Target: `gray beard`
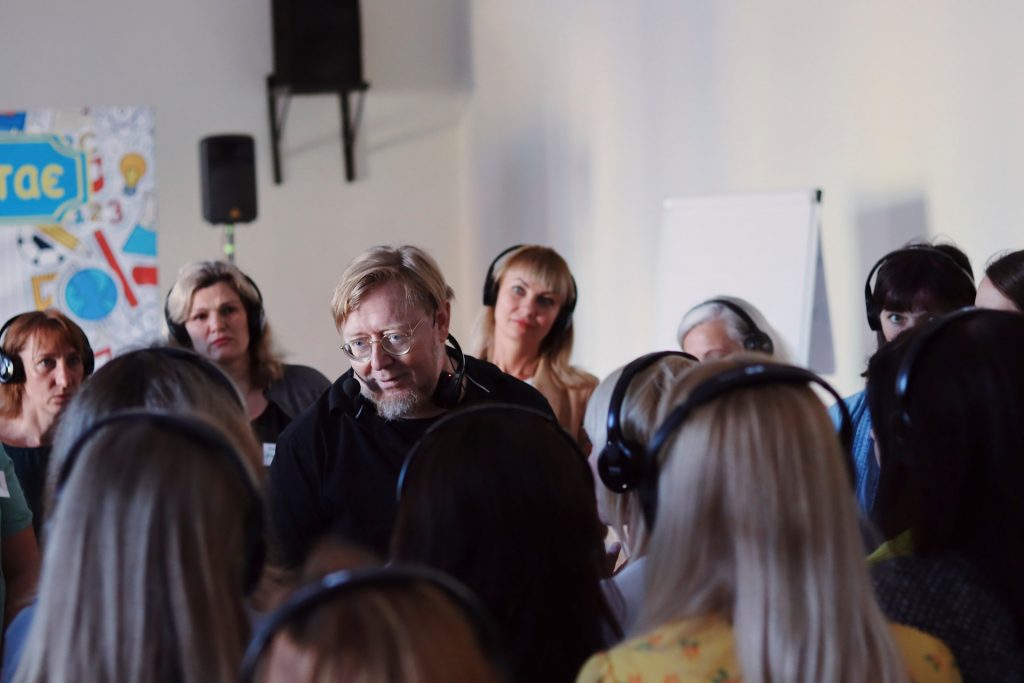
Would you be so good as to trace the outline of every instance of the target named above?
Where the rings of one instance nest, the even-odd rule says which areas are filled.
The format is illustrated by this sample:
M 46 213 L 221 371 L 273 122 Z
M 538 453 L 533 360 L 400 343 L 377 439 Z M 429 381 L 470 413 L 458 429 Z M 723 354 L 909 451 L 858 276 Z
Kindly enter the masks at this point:
M 424 398 L 415 388 L 403 392 L 378 399 L 367 397 L 374 405 L 379 416 L 389 422 L 406 418 L 423 404 Z

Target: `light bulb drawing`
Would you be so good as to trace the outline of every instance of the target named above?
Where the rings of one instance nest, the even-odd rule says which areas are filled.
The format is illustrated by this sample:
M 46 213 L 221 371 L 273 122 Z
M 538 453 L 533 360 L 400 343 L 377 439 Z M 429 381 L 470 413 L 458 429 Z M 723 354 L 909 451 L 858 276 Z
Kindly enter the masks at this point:
M 120 169 L 125 182 L 124 189 L 124 194 L 130 196 L 135 194 L 139 182 L 147 170 L 147 165 L 145 159 L 140 155 L 136 153 L 128 153 L 123 156 L 120 162 Z

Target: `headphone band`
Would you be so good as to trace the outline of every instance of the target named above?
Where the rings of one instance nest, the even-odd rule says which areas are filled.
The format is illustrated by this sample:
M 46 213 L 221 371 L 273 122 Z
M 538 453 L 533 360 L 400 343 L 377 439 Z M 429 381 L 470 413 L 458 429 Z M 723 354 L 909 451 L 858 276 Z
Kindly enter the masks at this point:
M 435 588 L 453 603 L 470 622 L 486 654 L 498 669 L 506 675 L 510 670 L 500 646 L 500 640 L 497 626 L 485 607 L 467 587 L 453 578 L 436 570 L 418 566 L 391 565 L 372 569 L 343 570 L 330 573 L 311 584 L 299 588 L 265 619 L 256 630 L 245 652 L 241 666 L 240 682 L 247 683 L 253 681 L 261 658 L 277 634 L 289 624 L 325 603 L 363 589 L 412 586 L 422 584 Z
M 803 384 L 815 384 L 829 393 L 835 400 L 841 416 L 839 436 L 845 453 L 849 454 L 853 437 L 853 425 L 849 411 L 841 396 L 830 384 L 813 372 L 800 367 L 778 364 L 746 363 L 713 376 L 695 386 L 684 402 L 672 410 L 655 433 L 647 449 L 648 462 L 646 468 L 645 486 L 641 490 L 641 500 L 647 529 L 653 529 L 657 506 L 658 472 L 658 454 L 669 439 L 697 409 L 724 395 L 739 389 L 778 384 L 798 385 Z M 852 481 L 852 463 L 847 455 L 847 469 Z
M 706 301 L 705 304 L 715 304 L 720 305 L 735 314 L 746 327 L 747 331 L 744 337 L 744 349 L 752 351 L 760 351 L 770 355 L 774 353 L 774 343 L 771 337 L 759 327 L 750 314 L 740 305 L 724 298 L 714 298 Z
M 31 311 L 17 314 L 6 321 L 0 329 L 0 384 L 12 384 L 24 381 L 25 377 L 24 367 L 17 353 L 7 353 L 3 348 L 3 343 L 8 330 L 18 319 L 33 313 L 38 313 L 42 311 Z M 83 377 L 88 377 L 95 371 L 95 355 L 87 336 L 84 331 L 68 318 L 68 320 L 81 334 L 84 345 L 81 354 Z M 50 320 L 58 320 L 54 318 L 46 318 Z
M 934 245 L 926 244 L 912 244 L 892 251 L 881 257 L 870 270 L 865 282 L 865 303 L 870 330 L 881 331 L 881 323 L 880 319 L 881 311 L 874 301 L 874 293 L 872 287 L 872 279 L 885 263 L 894 257 L 912 253 L 926 253 L 936 255 L 952 265 L 968 279 L 972 287 L 975 287 L 973 274 L 968 270 L 951 255 Z
M 203 444 L 216 451 L 238 476 L 244 487 L 248 501 L 245 513 L 246 534 L 245 543 L 245 572 L 243 586 L 246 594 L 254 590 L 262 572 L 266 554 L 264 535 L 262 499 L 244 460 L 227 438 L 211 426 L 195 418 L 180 414 L 143 410 L 127 410 L 111 414 L 98 420 L 83 431 L 69 447 L 59 468 L 54 490 L 54 507 L 59 508 L 61 495 L 71 476 L 86 445 L 102 431 L 116 425 L 147 424 L 182 436 L 194 442 Z
M 688 359 L 699 363 L 697 358 L 686 352 L 670 350 L 651 353 L 638 357 L 625 366 L 615 384 L 609 401 L 606 424 L 606 443 L 597 458 L 599 476 L 606 487 L 615 493 L 623 493 L 636 487 L 642 476 L 640 469 L 644 465 L 643 444 L 625 438 L 622 432 L 622 410 L 628 390 L 637 375 L 665 357 L 675 356 Z
M 895 407 L 898 423 L 903 428 L 909 428 L 912 423 L 909 413 L 909 398 L 910 382 L 917 359 L 928 345 L 954 322 L 986 312 L 987 310 L 971 306 L 958 309 L 931 321 L 912 339 L 898 367 L 894 390 Z
M 483 403 L 468 406 L 442 416 L 428 428 L 416 442 L 406 456 L 398 477 L 396 489 L 396 502 L 400 503 L 412 468 L 420 453 L 437 433 L 454 422 L 468 420 L 484 414 L 507 415 L 516 414 L 542 420 L 547 424 L 554 427 L 570 446 L 579 459 L 587 469 L 589 475 L 589 467 L 586 456 L 575 439 L 561 426 L 553 416 L 533 408 L 514 404 L 498 403 Z
M 212 286 L 220 282 L 229 283 L 236 292 L 246 312 L 250 345 L 259 340 L 263 334 L 266 324 L 266 319 L 263 296 L 256 282 L 248 275 L 236 267 L 231 267 L 249 284 L 255 294 L 255 301 L 249 302 L 237 285 L 234 277 L 230 272 L 222 274 L 207 284 L 195 287 L 192 294 L 199 290 Z M 185 321 L 177 322 L 173 320 L 169 306 L 171 297 L 177 283 L 168 290 L 165 300 L 164 311 L 165 320 L 169 333 L 176 342 L 187 349 L 192 347 L 191 338 L 186 328 Z
M 501 251 L 491 263 L 486 273 L 482 300 L 484 306 L 494 307 L 497 303 L 498 289 L 498 284 L 495 278 L 495 269 L 502 258 L 514 251 L 528 245 L 516 244 Z M 575 279 L 570 271 L 570 278 L 572 285 L 571 297 L 567 297 L 560 310 L 555 322 L 552 326 L 552 330 L 567 329 L 572 323 L 572 317 L 578 301 L 578 287 Z
M 141 353 L 154 354 L 168 359 L 184 361 L 196 367 L 215 383 L 222 387 L 233 399 L 244 413 L 246 409 L 245 402 L 237 386 L 223 370 L 213 362 L 195 351 L 189 349 L 164 345 L 148 347 L 130 352 L 130 354 Z

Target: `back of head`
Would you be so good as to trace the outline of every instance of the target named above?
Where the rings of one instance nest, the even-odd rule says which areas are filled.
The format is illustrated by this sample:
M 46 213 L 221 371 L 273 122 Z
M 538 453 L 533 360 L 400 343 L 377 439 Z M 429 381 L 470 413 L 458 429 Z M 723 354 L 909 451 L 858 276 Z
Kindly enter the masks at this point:
M 338 680 L 356 683 L 499 683 L 500 674 L 481 649 L 474 625 L 465 613 L 437 588 L 423 582 L 405 584 L 366 586 L 326 599 L 307 613 L 294 618 L 275 639 L 262 667 L 261 681 L 294 681 L 298 683 L 331 683 Z
M 188 350 L 155 347 L 129 352 L 115 358 L 103 366 L 79 391 L 61 417 L 57 426 L 47 479 L 47 509 L 49 509 L 56 475 L 63 463 L 67 450 L 82 433 L 97 421 L 111 414 L 131 409 L 146 409 L 177 413 L 199 413 L 225 433 L 250 465 L 254 476 L 263 477 L 262 451 L 254 436 L 238 392 L 229 378 L 210 361 Z
M 974 309 L 933 321 L 869 366 L 869 380 L 879 392 L 890 391 L 890 420 L 878 420 L 874 427 L 881 443 L 890 445 L 892 452 L 883 452 L 883 458 L 898 460 L 906 470 L 907 517 L 911 529 L 915 554 L 937 556 L 954 554 L 971 560 L 982 570 L 1024 626 L 1024 590 L 1018 589 L 1020 571 L 1024 570 L 1024 513 L 1019 504 L 1019 492 L 1024 480 L 1024 388 L 1024 317 L 1008 312 Z
M 394 282 L 401 284 L 405 291 L 407 303 L 431 313 L 441 310 L 445 304 L 454 298 L 454 291 L 447 283 L 436 261 L 426 252 L 418 247 L 405 245 L 400 247 L 379 246 L 369 249 L 350 263 L 344 272 L 332 296 L 331 307 L 336 326 L 340 330 L 351 311 L 357 308 L 367 294 L 378 285 Z
M 863 561 L 854 500 L 842 450 L 834 428 L 820 399 L 807 384 L 770 383 L 735 388 L 696 408 L 665 443 L 658 492 L 657 523 L 652 533 L 648 553 L 647 596 L 641 622 L 651 628 L 677 619 L 715 617 L 733 625 L 744 681 L 880 681 L 905 680 L 901 663 L 875 601 Z M 705 364 L 691 371 L 672 391 L 669 400 L 680 406 L 697 386 L 745 362 L 763 362 L 763 357 L 738 358 Z
M 871 309 L 877 312 L 884 310 L 902 312 L 922 310 L 935 314 L 939 314 L 973 304 L 976 293 L 970 261 L 964 252 L 952 244 L 931 245 L 926 243 L 909 245 L 886 256 L 877 271 L 872 290 Z
M 3 353 L 17 365 L 22 362 L 17 356 L 27 348 L 34 337 L 58 339 L 70 346 L 81 356 L 86 376 L 92 371 L 93 353 L 84 331 L 73 321 L 61 312 L 53 308 L 42 311 L 32 311 L 21 314 L 10 320 L 1 340 Z M 13 381 L 0 384 L 0 417 L 12 418 L 20 415 L 22 398 L 24 394 L 24 368 L 20 368 L 20 372 L 13 377 Z
M 647 444 L 672 405 L 665 400 L 677 383 L 698 364 L 694 361 L 677 353 L 661 358 L 632 377 L 623 399 L 619 416 L 620 431 L 623 438 L 639 444 Z M 613 492 L 597 481 L 596 490 L 598 506 L 603 521 L 613 528 L 625 547 L 630 559 L 646 554 L 648 535 L 638 495 L 635 491 L 620 493 Z M 615 387 L 624 370 L 620 367 L 603 380 L 594 391 L 586 408 L 584 427 L 594 447 L 590 457 L 591 466 L 596 466 L 596 461 L 608 439 L 607 429 L 609 416 L 609 407 Z
M 465 583 L 495 615 L 520 680 L 570 680 L 586 658 L 604 644 L 602 628 L 615 622 L 600 590 L 604 529 L 597 516 L 592 476 L 573 439 L 552 420 L 528 410 L 505 406 L 491 406 L 455 414 L 435 426 L 414 449 L 407 464 L 392 548 L 395 560 L 423 564 L 444 571 Z
M 684 341 L 688 334 L 701 324 L 716 321 L 722 321 L 726 333 L 741 349 L 764 352 L 785 363 L 789 355 L 783 350 L 780 335 L 772 328 L 763 314 L 756 306 L 739 297 L 721 295 L 700 303 L 689 310 L 683 317 L 677 329 L 676 339 L 680 348 L 685 350 Z
M 985 274 L 996 289 L 1011 301 L 1020 312 L 1024 312 L 1024 249 L 1004 254 L 988 265 Z
M 230 462 L 219 449 L 166 425 L 132 421 L 105 425 L 76 448 L 74 464 L 61 486 L 45 552 L 39 602 L 19 672 L 21 681 L 204 681 L 233 679 L 249 629 L 243 607 L 243 578 L 246 567 L 246 513 L 250 508 L 253 483 L 242 480 L 239 462 Z

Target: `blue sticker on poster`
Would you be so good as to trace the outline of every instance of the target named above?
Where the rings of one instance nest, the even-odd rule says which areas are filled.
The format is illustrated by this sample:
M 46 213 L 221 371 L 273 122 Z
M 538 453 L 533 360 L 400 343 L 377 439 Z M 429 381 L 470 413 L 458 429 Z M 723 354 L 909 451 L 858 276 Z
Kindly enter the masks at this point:
M 108 316 L 115 308 L 118 298 L 118 292 L 116 284 L 112 278 L 101 270 L 90 268 L 81 271 L 72 276 L 68 282 L 66 289 L 65 296 L 68 307 L 74 314 L 83 319 L 93 321 L 100 320 Z

